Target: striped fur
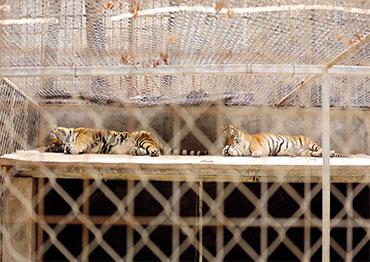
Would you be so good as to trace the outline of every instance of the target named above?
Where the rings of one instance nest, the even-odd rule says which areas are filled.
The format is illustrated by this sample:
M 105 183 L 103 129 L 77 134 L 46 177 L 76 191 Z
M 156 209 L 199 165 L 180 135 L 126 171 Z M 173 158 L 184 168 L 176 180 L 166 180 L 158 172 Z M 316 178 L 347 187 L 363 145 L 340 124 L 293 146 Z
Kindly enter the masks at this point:
M 223 156 L 251 156 L 255 157 L 266 156 L 301 156 L 322 157 L 322 148 L 310 138 L 302 135 L 293 136 L 272 134 L 271 133 L 253 134 L 247 134 L 233 126 L 230 125 L 224 128 L 224 141 Z M 333 157 L 343 156 L 333 151 L 329 154 Z
M 82 128 L 73 128 L 57 127 L 50 132 L 49 137 L 48 151 L 53 152 L 63 152 L 67 154 L 93 153 L 104 154 L 118 154 L 143 155 L 158 156 L 162 154 L 169 155 L 203 155 L 208 153 L 205 151 L 197 151 L 179 150 L 163 147 L 157 138 L 147 131 L 121 132 L 104 129 Z

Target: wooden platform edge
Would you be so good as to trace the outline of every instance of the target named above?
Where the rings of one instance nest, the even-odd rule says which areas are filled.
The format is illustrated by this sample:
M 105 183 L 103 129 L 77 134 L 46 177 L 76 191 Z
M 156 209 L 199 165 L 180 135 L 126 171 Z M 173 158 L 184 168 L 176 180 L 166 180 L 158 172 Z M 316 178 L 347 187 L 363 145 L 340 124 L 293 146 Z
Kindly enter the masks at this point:
M 225 158 L 220 156 L 200 158 L 196 156 L 190 157 L 176 157 L 151 158 L 127 156 L 123 159 L 117 156 L 105 155 L 103 161 L 97 162 L 101 157 L 97 155 L 86 156 L 87 162 L 81 161 L 85 156 L 71 156 L 65 157 L 69 161 L 64 162 L 64 154 L 56 155 L 54 160 L 54 155 L 46 155 L 38 161 L 31 161 L 28 153 L 37 151 L 22 151 L 19 155 L 13 154 L 0 157 L 0 165 L 9 170 L 8 174 L 16 176 L 42 178 L 85 179 L 120 180 L 145 180 L 162 181 L 215 182 L 263 182 L 320 183 L 322 179 L 322 170 L 321 159 L 315 158 L 288 158 L 274 157 L 261 159 L 245 158 Z M 370 183 L 370 158 L 360 158 L 352 160 L 336 159 L 335 164 L 331 166 L 331 181 L 341 183 Z M 296 160 L 297 165 L 291 163 Z

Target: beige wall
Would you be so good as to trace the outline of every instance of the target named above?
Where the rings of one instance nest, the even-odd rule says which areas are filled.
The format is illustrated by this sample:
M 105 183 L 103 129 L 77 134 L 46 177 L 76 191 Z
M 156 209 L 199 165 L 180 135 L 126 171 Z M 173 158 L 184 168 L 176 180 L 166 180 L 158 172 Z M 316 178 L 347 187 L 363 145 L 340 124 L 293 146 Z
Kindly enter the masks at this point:
M 274 132 L 284 134 L 303 134 L 311 137 L 321 144 L 321 108 L 292 108 L 226 107 L 222 106 L 203 106 L 181 107 L 188 111 L 183 115 L 199 117 L 195 122 L 197 128 L 206 135 L 206 140 L 202 138 L 198 139 L 199 135 L 189 134 L 182 139 L 181 144 L 183 148 L 204 149 L 201 142 L 206 143 L 208 138 L 216 147 L 212 151 L 216 154 L 220 149 L 220 140 L 216 140 L 222 129 L 223 125 L 231 123 L 250 133 L 263 132 Z M 179 115 L 177 107 L 164 106 L 135 108 L 118 106 L 86 105 L 43 105 L 41 108 L 40 141 L 45 141 L 46 134 L 53 125 L 73 127 L 79 126 L 105 128 L 118 130 L 153 129 L 168 143 L 176 132 L 178 136 L 186 122 Z M 370 154 L 370 110 L 360 109 L 331 109 L 331 143 L 334 150 L 345 153 L 361 153 Z M 176 142 L 172 141 L 170 146 L 176 146 Z

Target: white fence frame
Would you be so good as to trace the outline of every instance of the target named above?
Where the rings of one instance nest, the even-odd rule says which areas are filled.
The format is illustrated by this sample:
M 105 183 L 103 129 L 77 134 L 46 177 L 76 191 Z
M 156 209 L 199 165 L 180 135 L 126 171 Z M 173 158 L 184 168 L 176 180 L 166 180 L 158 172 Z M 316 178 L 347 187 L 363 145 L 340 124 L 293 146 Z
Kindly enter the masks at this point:
M 251 74 L 255 73 L 268 74 L 293 74 L 302 75 L 306 74 L 319 75 L 326 73 L 332 76 L 350 75 L 353 76 L 370 76 L 370 66 L 359 66 L 335 65 L 329 68 L 325 65 L 300 65 L 288 64 L 274 65 L 265 64 L 261 65 L 255 64 L 239 64 L 231 65 L 227 65 L 173 65 L 153 67 L 133 66 L 126 65 L 124 66 L 71 66 L 25 67 L 0 67 L 0 76 L 5 77 L 38 77 L 47 75 L 64 77 L 71 76 L 77 77 L 103 75 L 107 76 L 118 75 L 173 75 L 196 74 Z

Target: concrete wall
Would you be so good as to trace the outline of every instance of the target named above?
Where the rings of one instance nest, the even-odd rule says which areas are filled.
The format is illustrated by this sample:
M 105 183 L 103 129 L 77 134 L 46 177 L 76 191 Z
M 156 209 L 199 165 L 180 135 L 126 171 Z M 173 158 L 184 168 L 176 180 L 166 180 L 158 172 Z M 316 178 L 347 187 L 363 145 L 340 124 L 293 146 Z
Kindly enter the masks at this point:
M 203 149 L 208 139 L 215 147 L 206 146 L 213 153 L 219 154 L 221 146 L 221 139 L 218 139 L 225 124 L 233 124 L 250 133 L 265 132 L 273 132 L 283 134 L 301 134 L 312 137 L 321 145 L 321 108 L 268 108 L 246 107 L 203 106 L 181 107 L 164 106 L 135 108 L 127 107 L 92 105 L 42 105 L 41 109 L 40 136 L 41 145 L 45 144 L 45 139 L 50 128 L 55 125 L 59 126 L 76 127 L 80 126 L 89 127 L 105 128 L 119 130 L 153 129 L 162 137 L 163 141 L 170 142 L 170 146 L 176 146 L 179 142 L 171 139 L 174 135 L 181 136 L 181 131 L 186 133 L 181 140 L 182 148 Z M 370 154 L 370 110 L 362 109 L 331 109 L 331 137 L 332 149 L 345 153 L 353 153 Z M 187 134 L 184 128 L 186 116 L 196 117 L 195 126 L 205 134 L 205 138 L 192 134 Z M 184 110 L 181 118 L 181 111 Z

